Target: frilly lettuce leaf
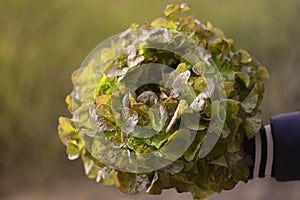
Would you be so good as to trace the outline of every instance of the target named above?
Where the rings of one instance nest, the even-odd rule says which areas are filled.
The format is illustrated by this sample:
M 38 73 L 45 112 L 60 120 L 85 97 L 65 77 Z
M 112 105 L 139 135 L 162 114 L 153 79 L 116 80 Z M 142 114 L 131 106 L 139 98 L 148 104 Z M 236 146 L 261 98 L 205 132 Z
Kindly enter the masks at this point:
M 260 128 L 262 124 L 260 116 L 260 106 L 263 98 L 264 86 L 262 78 L 269 78 L 268 70 L 257 61 L 245 50 L 235 50 L 234 40 L 227 38 L 223 31 L 215 27 L 211 23 L 203 24 L 196 18 L 185 14 L 191 7 L 187 4 L 167 5 L 164 12 L 165 18 L 160 17 L 152 22 L 143 24 L 142 27 L 156 27 L 155 31 L 144 31 L 140 36 L 161 43 L 172 41 L 175 46 L 179 46 L 183 44 L 182 38 L 173 38 L 164 28 L 177 32 L 183 32 L 188 34 L 197 41 L 200 46 L 207 50 L 218 69 L 223 79 L 226 99 L 222 100 L 226 103 L 226 117 L 223 129 L 213 130 L 221 136 L 212 151 L 204 158 L 199 157 L 200 148 L 207 136 L 208 128 L 212 119 L 212 113 L 217 113 L 222 101 L 210 102 L 210 90 L 213 90 L 203 75 L 205 67 L 205 62 L 199 62 L 193 65 L 173 53 L 160 49 L 148 49 L 146 43 L 142 43 L 138 46 L 125 48 L 120 57 L 115 59 L 116 53 L 113 48 L 120 43 L 112 43 L 112 47 L 103 49 L 99 59 L 105 64 L 106 69 L 98 81 L 94 96 L 95 102 L 90 102 L 91 108 L 88 112 L 80 112 L 80 101 L 71 93 L 66 99 L 69 111 L 73 113 L 79 113 L 76 120 L 85 120 L 90 116 L 98 129 L 91 133 L 89 137 L 97 137 L 97 131 L 103 132 L 105 137 L 110 140 L 115 148 L 122 148 L 128 152 L 143 153 L 159 150 L 176 139 L 185 143 L 187 139 L 178 129 L 181 118 L 186 131 L 196 131 L 195 136 L 192 143 L 184 154 L 170 165 L 158 170 L 144 174 L 122 172 L 105 165 L 95 158 L 103 148 L 102 143 L 96 140 L 92 144 L 92 152 L 88 151 L 86 147 L 89 141 L 83 141 L 80 131 L 75 125 L 75 121 L 64 117 L 59 118 L 58 134 L 62 142 L 67 146 L 66 151 L 70 159 L 75 159 L 81 156 L 87 176 L 105 185 L 115 185 L 123 192 L 129 194 L 136 194 L 144 190 L 149 194 L 159 194 L 165 189 L 174 188 L 179 192 L 190 192 L 195 199 L 203 199 L 216 192 L 232 189 L 240 181 L 247 181 L 249 174 L 248 162 L 241 148 L 244 138 L 253 138 Z M 125 94 L 126 86 L 119 81 L 140 65 L 148 63 L 158 63 L 166 65 L 174 69 L 173 73 L 162 75 L 163 84 L 173 86 L 169 88 L 149 84 Z M 90 72 L 82 73 L 78 70 L 72 74 L 72 81 L 74 85 L 83 85 L 86 92 L 91 92 L 91 87 L 88 83 L 87 76 Z M 118 108 L 118 114 L 111 112 L 116 107 L 112 103 L 112 92 L 117 87 L 117 92 L 124 95 L 121 100 L 122 107 Z M 120 35 L 121 38 L 130 38 L 130 30 L 137 30 L 138 24 L 132 24 L 129 29 Z M 131 79 L 138 80 L 144 79 L 143 74 L 136 73 Z M 192 117 L 196 116 L 190 113 L 197 113 L 200 119 L 199 123 L 193 123 Z M 184 96 L 191 87 L 196 96 Z M 122 160 L 114 160 L 125 166 L 131 164 Z M 146 72 L 151 74 L 151 68 Z M 220 120 L 218 114 L 215 119 Z M 177 152 L 177 148 L 171 150 Z

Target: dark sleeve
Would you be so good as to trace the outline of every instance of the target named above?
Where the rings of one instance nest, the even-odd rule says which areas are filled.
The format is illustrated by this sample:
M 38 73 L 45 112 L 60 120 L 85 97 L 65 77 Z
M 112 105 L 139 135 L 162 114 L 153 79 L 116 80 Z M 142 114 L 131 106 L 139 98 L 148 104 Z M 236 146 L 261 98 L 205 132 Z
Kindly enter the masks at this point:
M 272 172 L 272 177 L 273 177 L 280 181 L 300 180 L 300 112 L 293 112 L 295 113 L 284 114 L 278 115 L 271 118 L 271 126 L 274 143 L 274 154 Z
M 279 181 L 285 181 L 300 180 L 300 112 L 295 112 L 293 113 L 283 114 L 272 117 L 270 121 L 270 125 L 269 132 L 262 128 L 256 136 L 250 140 L 245 139 L 244 146 L 244 151 L 252 157 L 253 162 L 250 166 L 250 174 L 249 179 L 256 177 L 261 177 L 270 176 L 274 178 Z

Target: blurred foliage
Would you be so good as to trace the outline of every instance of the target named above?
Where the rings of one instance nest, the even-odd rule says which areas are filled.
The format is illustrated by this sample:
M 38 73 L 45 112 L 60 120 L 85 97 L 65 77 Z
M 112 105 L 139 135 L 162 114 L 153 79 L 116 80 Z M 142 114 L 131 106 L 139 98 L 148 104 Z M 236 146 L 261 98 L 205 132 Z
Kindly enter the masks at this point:
M 58 115 L 68 115 L 64 100 L 66 94 L 70 92 L 72 87 L 70 77 L 71 72 L 78 68 L 85 57 L 98 43 L 110 36 L 125 30 L 131 22 L 143 23 L 161 15 L 161 10 L 169 3 L 179 3 L 183 1 L 154 0 L 150 1 L 126 0 L 90 0 L 84 1 L 62 0 L 45 1 L 31 0 L 0 0 L 0 129 L 0 145 L 2 149 L 0 153 L 0 172 L 1 182 L 0 187 L 15 187 L 17 181 L 20 184 L 36 181 L 48 180 L 55 170 L 63 170 L 67 163 L 63 149 L 56 132 Z M 223 29 L 227 36 L 235 39 L 237 47 L 246 49 L 265 65 L 269 67 L 271 78 L 267 83 L 263 112 L 266 123 L 269 116 L 279 113 L 292 111 L 300 109 L 299 101 L 300 97 L 299 82 L 300 69 L 299 65 L 300 41 L 300 2 L 296 0 L 254 0 L 250 1 L 228 0 L 188 0 L 194 9 L 190 12 L 203 22 L 210 21 L 215 25 Z M 12 181 L 10 185 L 5 181 Z

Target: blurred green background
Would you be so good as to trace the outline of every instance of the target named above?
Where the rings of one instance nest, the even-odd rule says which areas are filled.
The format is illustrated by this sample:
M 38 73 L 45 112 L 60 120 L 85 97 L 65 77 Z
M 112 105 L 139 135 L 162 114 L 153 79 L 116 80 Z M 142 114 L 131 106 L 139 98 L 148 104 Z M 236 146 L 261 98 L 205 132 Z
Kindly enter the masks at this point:
M 108 188 L 96 184 L 85 177 L 81 161 L 68 161 L 64 152 L 66 147 L 59 141 L 57 133 L 57 118 L 61 115 L 70 116 L 64 101 L 65 97 L 72 89 L 70 77 L 71 73 L 80 66 L 81 62 L 96 45 L 108 37 L 123 31 L 133 22 L 142 23 L 163 15 L 162 11 L 168 3 L 180 3 L 184 1 L 146 0 L 88 0 L 84 1 L 64 0 L 41 1 L 37 0 L 0 0 L 0 159 L 0 199 L 67 199 L 74 193 L 74 199 L 159 199 L 191 199 L 188 195 L 178 195 L 173 192 L 168 192 L 161 196 L 148 197 L 144 194 L 136 197 L 129 197 L 121 194 L 112 187 Z M 270 69 L 271 79 L 266 82 L 266 90 L 263 108 L 263 118 L 267 124 L 270 116 L 280 113 L 300 110 L 300 55 L 300 0 L 254 0 L 250 1 L 232 0 L 186 0 L 192 7 L 190 13 L 194 15 L 204 23 L 209 21 L 224 31 L 227 37 L 235 39 L 237 48 L 242 48 L 247 50 Z M 263 199 L 271 193 L 280 195 L 290 195 L 288 200 L 300 195 L 295 188 L 300 187 L 299 183 L 283 185 L 267 179 L 266 182 L 255 181 L 247 186 L 240 186 L 232 192 L 219 195 L 216 199 L 237 199 L 243 192 L 249 194 L 258 194 L 257 198 L 248 199 Z M 279 190 L 274 193 L 274 188 L 287 187 L 283 191 Z

